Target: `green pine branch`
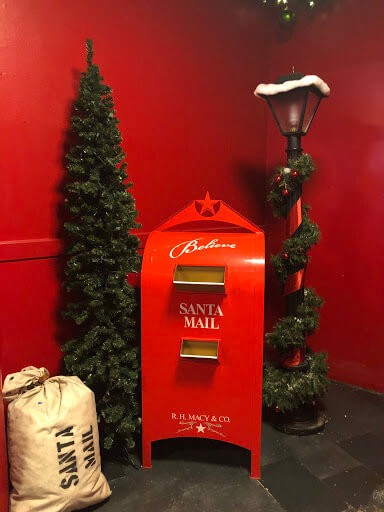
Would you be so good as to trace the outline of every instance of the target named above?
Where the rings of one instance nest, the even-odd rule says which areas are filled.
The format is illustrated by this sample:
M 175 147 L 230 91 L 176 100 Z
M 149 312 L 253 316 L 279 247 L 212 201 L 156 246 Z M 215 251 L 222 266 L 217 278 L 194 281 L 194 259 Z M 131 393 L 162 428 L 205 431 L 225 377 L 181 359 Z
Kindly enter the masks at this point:
M 279 167 L 271 178 L 270 183 L 272 188 L 266 199 L 272 204 L 275 217 L 286 217 L 288 213 L 288 205 L 287 196 L 283 196 L 283 190 L 287 190 L 289 194 L 294 191 L 298 183 L 303 183 L 309 180 L 311 176 L 316 169 L 310 155 L 306 154 L 302 154 L 295 160 L 289 160 L 289 168 Z
M 283 287 L 289 275 L 304 267 L 309 261 L 308 251 L 320 241 L 320 232 L 317 225 L 309 219 L 308 213 L 309 207 L 304 205 L 301 228 L 297 236 L 293 236 L 284 241 L 281 253 L 271 256 L 271 263 L 274 267 L 277 278 Z
M 328 371 L 328 366 L 326 360 L 326 353 L 314 353 L 308 350 L 306 359 L 308 363 L 308 370 L 296 372 L 286 370 L 280 367 L 274 366 L 267 366 L 264 370 L 262 396 L 263 404 L 269 407 L 277 407 L 283 413 L 296 408 L 303 404 L 311 403 L 323 395 L 326 391 L 328 383 L 327 375 Z
M 312 288 L 306 288 L 304 294 L 304 301 L 298 306 L 294 315 L 288 315 L 277 321 L 272 332 L 265 334 L 269 344 L 283 356 L 292 349 L 305 346 L 306 342 L 306 337 L 311 335 L 319 327 L 319 314 L 318 309 L 322 306 L 323 301 Z

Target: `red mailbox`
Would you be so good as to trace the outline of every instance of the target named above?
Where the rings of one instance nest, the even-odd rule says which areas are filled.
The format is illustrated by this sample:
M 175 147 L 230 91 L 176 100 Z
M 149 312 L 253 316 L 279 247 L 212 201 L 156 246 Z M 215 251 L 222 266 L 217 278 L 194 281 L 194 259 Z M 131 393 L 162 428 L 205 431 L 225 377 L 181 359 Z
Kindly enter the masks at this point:
M 260 478 L 260 443 L 264 278 L 265 254 L 263 232 L 222 202 L 211 200 L 208 193 L 204 201 L 195 201 L 150 234 L 145 247 L 142 271 L 142 397 L 143 467 L 151 467 L 151 442 L 167 438 L 182 437 L 202 437 L 233 443 L 251 451 L 251 477 Z

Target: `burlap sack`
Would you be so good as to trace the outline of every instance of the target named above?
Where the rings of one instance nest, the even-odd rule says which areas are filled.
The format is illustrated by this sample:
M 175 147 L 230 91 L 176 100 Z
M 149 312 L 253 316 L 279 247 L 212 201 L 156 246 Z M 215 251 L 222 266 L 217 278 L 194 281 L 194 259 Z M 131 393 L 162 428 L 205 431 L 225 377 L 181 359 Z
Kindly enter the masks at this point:
M 56 377 L 50 378 L 47 369 L 29 366 L 20 372 L 8 375 L 5 380 L 3 390 L 3 398 L 10 403 L 8 410 L 8 451 L 10 466 L 10 475 L 13 488 L 10 499 L 10 512 L 66 512 L 81 509 L 100 502 L 110 496 L 111 492 L 107 482 L 101 471 L 98 429 L 94 395 L 77 377 Z

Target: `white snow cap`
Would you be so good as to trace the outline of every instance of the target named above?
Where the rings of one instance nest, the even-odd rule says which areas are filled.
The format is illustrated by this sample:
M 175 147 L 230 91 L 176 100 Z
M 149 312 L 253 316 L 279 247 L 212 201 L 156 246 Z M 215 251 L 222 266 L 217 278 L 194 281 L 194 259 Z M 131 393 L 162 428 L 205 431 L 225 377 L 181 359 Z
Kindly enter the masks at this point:
M 254 92 L 255 96 L 261 97 L 264 96 L 270 96 L 289 91 L 296 88 L 301 87 L 315 86 L 324 96 L 330 96 L 330 88 L 322 79 L 315 75 L 306 75 L 300 79 L 288 80 L 282 83 L 259 84 Z

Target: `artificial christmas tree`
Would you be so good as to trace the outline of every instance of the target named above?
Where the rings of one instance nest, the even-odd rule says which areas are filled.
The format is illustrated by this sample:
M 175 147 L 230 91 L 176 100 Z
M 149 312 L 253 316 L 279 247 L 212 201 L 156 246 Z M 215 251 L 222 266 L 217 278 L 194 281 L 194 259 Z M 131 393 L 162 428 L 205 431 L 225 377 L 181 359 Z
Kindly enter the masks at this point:
M 76 140 L 67 155 L 69 178 L 66 203 L 71 215 L 71 221 L 65 224 L 68 240 L 68 258 L 65 285 L 72 298 L 64 314 L 77 324 L 76 337 L 64 345 L 66 368 L 69 374 L 79 376 L 95 393 L 98 412 L 103 422 L 104 446 L 109 449 L 115 441 L 131 448 L 134 444 L 134 434 L 139 422 L 139 404 L 137 395 L 139 368 L 139 346 L 134 317 L 137 305 L 135 290 L 127 283 L 127 275 L 140 269 L 140 260 L 137 251 L 140 241 L 130 230 L 140 227 L 136 222 L 137 213 L 133 197 L 126 189 L 133 184 L 127 182 L 125 154 L 121 146 L 121 140 L 110 87 L 104 84 L 97 65 L 93 64 L 93 46 L 91 40 L 87 40 L 87 70 L 81 74 L 79 94 L 74 106 L 76 114 L 71 118 L 71 129 L 76 135 Z

